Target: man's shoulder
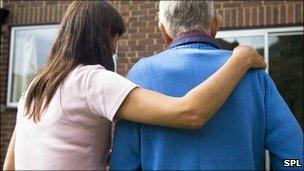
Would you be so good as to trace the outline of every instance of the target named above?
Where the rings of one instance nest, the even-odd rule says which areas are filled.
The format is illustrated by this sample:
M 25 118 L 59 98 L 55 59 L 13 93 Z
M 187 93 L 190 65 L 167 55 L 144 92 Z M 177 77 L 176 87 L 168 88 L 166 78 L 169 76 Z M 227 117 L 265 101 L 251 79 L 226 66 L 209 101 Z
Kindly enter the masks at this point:
M 166 60 L 165 55 L 168 52 L 164 51 L 157 54 L 150 56 L 141 58 L 138 62 L 134 64 L 128 74 L 128 76 L 135 74 L 139 74 L 150 73 L 151 75 L 152 69 L 154 66 L 158 66 Z
M 128 73 L 127 77 L 130 77 L 132 75 L 142 74 L 146 72 L 149 72 L 151 63 L 151 59 L 150 58 L 152 57 L 144 57 L 146 58 L 142 58 L 137 62 L 133 65 Z
M 144 57 L 140 59 L 137 63 L 134 64 L 130 70 L 127 75 L 127 79 L 128 79 L 141 86 L 145 88 L 151 89 L 155 83 L 155 79 L 160 78 L 158 77 L 165 72 L 163 71 L 165 67 L 168 63 L 168 58 L 167 58 L 169 54 L 166 50 L 157 54 L 148 57 Z
M 259 92 L 260 95 L 265 96 L 265 91 L 267 86 L 268 88 L 269 84 L 274 84 L 271 78 L 267 72 L 266 74 L 266 71 L 262 69 L 258 69 L 254 68 L 255 69 L 250 69 L 245 75 L 242 79 L 239 85 L 247 88 L 252 87 L 256 87 Z
M 201 49 L 179 48 L 177 49 L 168 49 L 161 52 L 157 54 L 150 56 L 141 58 L 136 64 L 135 63 L 130 71 L 131 72 L 133 71 L 131 70 L 142 71 L 148 71 L 150 72 L 150 74 L 154 67 L 158 70 L 162 68 L 162 65 L 165 69 L 169 64 L 176 62 L 176 61 L 181 62 L 190 62 L 189 58 L 187 57 L 203 56 L 213 56 L 217 58 L 217 62 L 221 63 L 224 62 L 231 56 L 232 52 L 227 50 L 219 49 L 212 49 L 214 50 L 206 49 Z M 194 57 L 190 59 L 194 60 L 191 62 L 196 62 Z

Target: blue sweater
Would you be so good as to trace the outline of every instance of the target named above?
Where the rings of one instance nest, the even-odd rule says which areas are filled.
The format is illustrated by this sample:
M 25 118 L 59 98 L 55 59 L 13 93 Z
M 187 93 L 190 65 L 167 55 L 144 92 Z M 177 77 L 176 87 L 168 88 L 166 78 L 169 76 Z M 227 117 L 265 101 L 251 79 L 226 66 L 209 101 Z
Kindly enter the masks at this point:
M 162 170 L 167 169 L 190 170 L 217 170 L 221 169 L 228 170 L 261 170 L 264 166 L 264 150 L 269 149 L 271 156 L 271 164 L 274 169 L 289 169 L 283 166 L 285 159 L 299 159 L 303 166 L 303 132 L 269 76 L 261 69 L 251 69 L 243 78 L 222 107 L 202 128 L 193 130 L 175 129 L 129 122 L 124 120 L 117 122 L 112 155 L 111 168 L 115 170 L 127 169 Z M 129 72 L 128 78 L 142 87 L 163 93 L 172 96 L 180 97 L 209 77 L 221 67 L 231 55 L 230 51 L 223 50 L 209 37 L 197 35 L 192 35 L 179 38 L 171 44 L 167 50 L 154 56 L 140 60 Z M 291 169 L 304 169 L 301 167 Z

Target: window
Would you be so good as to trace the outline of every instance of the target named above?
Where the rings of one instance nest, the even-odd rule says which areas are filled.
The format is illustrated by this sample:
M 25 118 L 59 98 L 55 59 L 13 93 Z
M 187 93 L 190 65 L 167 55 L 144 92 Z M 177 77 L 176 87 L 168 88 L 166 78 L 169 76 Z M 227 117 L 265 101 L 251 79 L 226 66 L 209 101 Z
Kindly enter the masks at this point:
M 10 54 L 8 83 L 7 102 L 7 106 L 12 107 L 16 107 L 18 101 L 22 94 L 26 89 L 29 82 L 33 77 L 36 72 L 46 60 L 49 56 L 52 45 L 56 38 L 58 29 L 58 25 L 45 25 L 41 26 L 13 26 L 11 29 L 10 50 Z
M 244 30 L 222 31 L 218 33 L 217 37 L 223 48 L 231 50 L 239 44 L 244 44 L 252 46 L 258 50 L 260 54 L 263 54 L 268 65 L 267 71 L 275 82 L 278 89 L 303 129 L 303 123 L 301 122 L 303 119 L 303 74 L 303 49 L 304 45 L 303 40 L 303 27 L 285 27 L 283 28 L 257 29 Z

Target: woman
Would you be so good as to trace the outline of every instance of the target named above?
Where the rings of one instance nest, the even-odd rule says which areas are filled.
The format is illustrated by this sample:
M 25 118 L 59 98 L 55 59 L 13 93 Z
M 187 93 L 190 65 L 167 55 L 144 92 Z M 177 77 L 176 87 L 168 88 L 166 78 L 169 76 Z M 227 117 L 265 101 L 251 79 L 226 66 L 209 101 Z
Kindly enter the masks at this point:
M 121 16 L 110 4 L 104 1 L 85 1 L 72 3 L 63 18 L 58 36 L 52 49 L 49 60 L 40 70 L 30 84 L 27 90 L 19 102 L 16 126 L 6 158 L 4 169 L 25 169 L 29 170 L 36 169 L 42 170 L 59 169 L 88 169 L 92 170 L 99 169 L 104 169 L 104 163 L 106 155 L 109 150 L 110 134 L 110 121 L 115 117 L 142 123 L 181 128 L 199 128 L 219 109 L 241 78 L 250 67 L 265 67 L 266 65 L 256 51 L 249 47 L 239 47 L 234 50 L 232 56 L 223 67 L 207 80 L 192 90 L 183 97 L 179 98 L 170 97 L 141 88 L 113 72 L 114 65 L 112 58 L 116 43 L 125 30 L 124 24 Z

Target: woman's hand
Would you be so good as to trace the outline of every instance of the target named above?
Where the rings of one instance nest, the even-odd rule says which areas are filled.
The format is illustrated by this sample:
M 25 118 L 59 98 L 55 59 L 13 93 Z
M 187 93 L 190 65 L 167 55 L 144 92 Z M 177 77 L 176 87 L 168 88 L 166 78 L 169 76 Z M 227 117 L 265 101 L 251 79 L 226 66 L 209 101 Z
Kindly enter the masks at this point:
M 246 66 L 247 64 L 248 68 L 262 68 L 266 69 L 267 67 L 267 65 L 263 57 L 264 56 L 259 55 L 256 49 L 252 48 L 251 46 L 241 45 L 234 48 L 232 58 L 234 58 L 237 60 L 245 61 L 244 62 Z

